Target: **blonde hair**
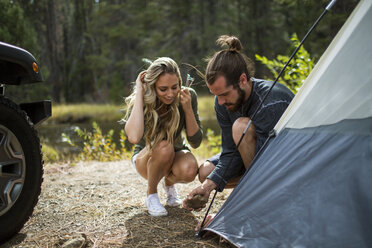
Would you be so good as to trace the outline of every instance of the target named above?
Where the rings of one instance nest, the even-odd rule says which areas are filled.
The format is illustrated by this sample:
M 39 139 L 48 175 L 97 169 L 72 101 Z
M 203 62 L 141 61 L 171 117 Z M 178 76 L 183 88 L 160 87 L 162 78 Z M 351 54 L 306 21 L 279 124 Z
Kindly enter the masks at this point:
M 152 62 L 146 71 L 145 78 L 144 76 L 145 89 L 143 98 L 144 106 L 144 129 L 145 127 L 144 137 L 148 153 L 152 147 L 158 144 L 163 140 L 167 140 L 170 144 L 174 144 L 174 136 L 179 126 L 180 116 L 178 108 L 179 102 L 179 97 L 176 97 L 174 101 L 169 105 L 167 107 L 167 111 L 159 116 L 158 112 L 165 104 L 160 101 L 157 97 L 155 85 L 160 76 L 166 73 L 174 74 L 178 77 L 179 83 L 179 88 L 181 88 L 182 80 L 178 66 L 175 61 L 167 57 L 161 57 Z M 134 88 L 132 94 L 125 99 L 127 105 L 127 109 L 125 119 L 128 119 L 132 110 L 137 92 L 136 86 L 134 83 Z

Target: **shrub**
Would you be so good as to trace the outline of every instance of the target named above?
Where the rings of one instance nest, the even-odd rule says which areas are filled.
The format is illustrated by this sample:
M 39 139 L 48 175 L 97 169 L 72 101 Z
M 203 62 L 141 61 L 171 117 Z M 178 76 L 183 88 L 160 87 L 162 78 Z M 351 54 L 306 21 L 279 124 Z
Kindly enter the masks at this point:
M 60 161 L 60 157 L 57 151 L 53 148 L 52 147 L 45 144 L 43 144 L 42 147 L 43 159 L 45 163 L 54 163 Z
M 213 130 L 212 130 L 208 128 L 207 131 L 206 135 L 206 139 L 203 140 L 200 147 L 196 149 L 192 149 L 193 154 L 198 157 L 202 159 L 206 159 L 210 157 L 219 153 L 220 153 L 221 149 L 221 135 L 215 135 Z
M 298 90 L 302 85 L 307 77 L 310 73 L 314 66 L 314 60 L 302 45 L 295 56 L 289 64 L 282 76 L 277 80 L 281 83 L 287 86 L 292 92 L 296 94 Z M 270 60 L 265 57 L 256 54 L 255 58 L 267 67 L 273 75 L 275 79 L 289 59 L 289 56 L 283 55 L 277 55 L 276 59 Z M 291 39 L 293 47 L 296 48 L 300 43 L 296 34 L 293 34 Z
M 110 161 L 115 161 L 125 159 L 129 159 L 131 154 L 131 148 L 129 149 L 126 148 L 126 137 L 123 128 L 120 132 L 120 148 L 117 148 L 116 144 L 113 141 L 114 130 L 109 130 L 107 134 L 103 134 L 102 131 L 96 122 L 92 122 L 93 131 L 91 132 L 81 129 L 77 126 L 74 131 L 83 139 L 83 145 L 81 148 L 80 146 L 81 152 L 78 154 L 77 159 L 85 161 L 89 161 L 94 160 L 103 162 Z M 69 136 L 62 132 L 62 140 L 72 146 L 76 147 L 77 145 L 72 142 Z

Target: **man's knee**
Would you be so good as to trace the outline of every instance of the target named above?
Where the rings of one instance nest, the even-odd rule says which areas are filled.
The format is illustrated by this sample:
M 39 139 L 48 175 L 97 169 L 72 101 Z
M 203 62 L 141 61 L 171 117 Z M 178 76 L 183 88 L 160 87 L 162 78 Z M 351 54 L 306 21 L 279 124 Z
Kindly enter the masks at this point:
M 233 123 L 232 130 L 233 138 L 236 145 L 237 145 L 242 135 L 250 120 L 250 118 L 246 117 L 240 117 Z M 256 132 L 253 123 L 251 123 L 250 126 L 246 132 L 245 135 L 244 139 L 249 142 L 257 140 L 256 139 Z
M 199 181 L 202 183 L 206 180 L 207 176 L 213 171 L 215 167 L 214 164 L 209 161 L 205 161 L 199 168 L 198 175 Z

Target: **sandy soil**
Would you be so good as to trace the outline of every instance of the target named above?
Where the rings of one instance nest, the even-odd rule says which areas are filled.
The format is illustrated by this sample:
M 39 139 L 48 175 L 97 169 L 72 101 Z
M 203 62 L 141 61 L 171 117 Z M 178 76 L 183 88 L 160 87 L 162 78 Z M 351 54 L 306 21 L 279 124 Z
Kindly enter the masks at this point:
M 219 237 L 213 236 L 203 239 L 194 238 L 194 227 L 204 216 L 206 209 L 198 213 L 188 211 L 179 207 L 167 208 L 169 215 L 165 217 L 152 217 L 148 214 L 144 205 L 144 200 L 146 189 L 146 181 L 137 174 L 128 161 L 106 163 L 94 162 L 82 162 L 75 165 L 65 164 L 49 164 L 45 166 L 44 179 L 41 196 L 32 216 L 20 233 L 2 247 L 231 247 L 228 243 L 221 241 Z M 232 190 L 226 190 L 222 193 L 218 193 L 210 213 L 216 213 Z M 193 188 L 199 184 L 197 179 L 189 184 L 177 184 L 179 194 L 184 198 Z M 159 184 L 159 194 L 165 204 L 165 193 Z

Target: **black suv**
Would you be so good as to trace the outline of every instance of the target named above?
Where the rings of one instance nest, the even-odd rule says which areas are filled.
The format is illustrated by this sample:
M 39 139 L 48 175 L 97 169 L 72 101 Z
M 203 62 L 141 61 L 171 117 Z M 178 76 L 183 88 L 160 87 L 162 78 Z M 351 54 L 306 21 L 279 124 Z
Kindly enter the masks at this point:
M 17 104 L 5 96 L 5 85 L 18 85 L 34 83 L 43 81 L 38 65 L 32 54 L 25 50 L 15 46 L 6 43 L 0 42 L 0 244 L 4 242 L 18 232 L 31 215 L 40 195 L 43 171 L 43 162 L 40 142 L 35 128 L 43 121 L 51 116 L 51 101 L 46 100 L 38 102 Z

